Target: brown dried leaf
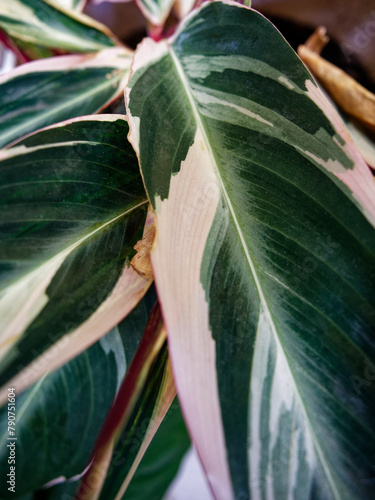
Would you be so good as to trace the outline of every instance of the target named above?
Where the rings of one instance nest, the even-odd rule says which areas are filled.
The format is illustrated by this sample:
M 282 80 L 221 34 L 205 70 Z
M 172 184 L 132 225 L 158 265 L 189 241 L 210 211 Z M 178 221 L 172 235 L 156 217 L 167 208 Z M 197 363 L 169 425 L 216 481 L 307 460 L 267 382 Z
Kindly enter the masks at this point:
M 340 107 L 350 115 L 355 117 L 370 128 L 375 129 L 375 95 L 362 86 L 338 67 L 327 61 L 311 50 L 305 45 L 298 46 L 298 53 L 302 60 L 310 69 L 337 104 Z

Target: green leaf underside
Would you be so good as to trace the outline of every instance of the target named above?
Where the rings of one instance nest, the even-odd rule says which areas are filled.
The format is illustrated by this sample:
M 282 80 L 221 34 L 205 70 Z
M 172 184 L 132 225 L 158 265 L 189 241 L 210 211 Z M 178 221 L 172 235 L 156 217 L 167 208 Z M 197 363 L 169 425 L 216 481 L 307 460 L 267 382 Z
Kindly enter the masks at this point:
M 357 499 L 370 497 L 374 486 L 373 451 L 375 447 L 374 411 L 375 401 L 373 385 L 366 378 L 365 371 L 373 369 L 375 313 L 373 303 L 375 288 L 375 232 L 361 212 L 368 211 L 335 174 L 354 171 L 354 159 L 346 152 L 344 143 L 319 107 L 307 96 L 307 89 L 317 89 L 308 72 L 275 28 L 256 11 L 215 1 L 190 17 L 173 40 L 154 46 L 154 57 L 135 58 L 136 71 L 130 81 L 128 103 L 131 127 L 138 128 L 133 118 L 140 118 L 139 130 L 131 139 L 139 154 L 146 188 L 156 211 L 159 229 L 171 234 L 191 216 L 205 197 L 216 205 L 214 217 L 204 223 L 210 227 L 200 265 L 200 277 L 209 307 L 209 323 L 216 348 L 217 384 L 234 498 Z M 171 356 L 175 361 L 176 381 L 183 377 L 173 346 L 178 344 L 174 307 L 178 313 L 178 289 L 165 289 L 159 280 L 170 268 L 157 269 L 159 262 L 169 262 L 171 271 L 178 272 L 178 285 L 188 279 L 187 261 L 172 266 L 174 248 L 171 242 L 159 239 L 154 258 L 156 280 L 171 341 Z M 196 177 L 206 168 L 211 184 L 197 185 L 197 197 L 188 198 L 188 189 L 194 190 L 194 183 L 183 185 L 190 173 L 180 165 L 184 160 L 192 171 L 197 162 Z M 189 227 L 190 233 L 180 243 L 185 258 L 201 237 L 201 227 Z M 199 149 L 206 151 L 205 164 L 199 164 Z M 194 437 L 196 422 L 187 420 Z M 189 398 L 179 390 L 183 406 Z M 217 498 L 226 498 L 216 489 Z M 331 169 L 329 160 L 337 161 Z M 168 212 L 169 202 L 175 211 Z M 212 424 L 207 416 L 207 429 Z
M 154 25 L 158 26 L 163 24 L 168 16 L 173 5 L 175 0 L 135 0 L 138 6 L 148 21 L 149 21 Z
M 54 58 L 27 64 L 6 75 L 0 82 L 0 104 L 2 111 L 0 119 L 0 147 L 40 128 L 68 119 L 97 112 L 122 92 L 129 70 L 132 55 L 130 51 L 124 49 L 114 48 L 100 52 L 96 57 L 70 56 Z
M 17 486 L 17 496 L 40 488 L 51 481 L 72 478 L 82 473 L 86 467 L 97 436 L 139 344 L 153 304 L 156 299 L 155 291 L 151 289 L 132 312 L 108 334 L 83 353 L 53 373 L 44 377 L 35 385 L 16 398 L 17 430 L 17 476 L 22 479 Z M 7 429 L 7 405 L 0 412 L 0 441 L 8 436 Z M 0 457 L 0 468 L 3 473 L 7 470 L 8 450 L 2 445 Z M 6 481 L 2 481 L 1 497 L 8 498 L 15 494 L 7 491 Z M 38 463 L 37 470 L 34 463 Z
M 92 52 L 113 46 L 116 44 L 109 31 L 104 26 L 77 12 L 60 9 L 56 3 L 40 0 L 0 0 L 0 28 L 11 38 L 29 43 L 56 49 L 61 49 L 73 52 Z
M 11 348 L 0 338 L 4 351 L 0 365 L 1 385 L 68 332 L 72 332 L 94 314 L 100 305 L 110 296 L 120 277 L 128 268 L 130 260 L 135 253 L 133 247 L 142 237 L 147 205 L 135 155 L 125 139 L 128 129 L 126 121 L 119 115 L 101 115 L 71 121 L 64 125 L 42 131 L 29 137 L 12 149 L 4 152 L 0 162 L 1 190 L 0 234 L 2 243 L 0 257 L 0 304 L 1 332 L 15 321 L 10 333 L 19 336 L 18 341 L 10 336 Z M 27 301 L 36 294 L 38 299 L 33 302 L 31 312 L 27 313 Z M 26 321 L 22 323 L 21 313 L 26 315 Z M 102 335 L 106 333 L 113 325 L 103 330 Z

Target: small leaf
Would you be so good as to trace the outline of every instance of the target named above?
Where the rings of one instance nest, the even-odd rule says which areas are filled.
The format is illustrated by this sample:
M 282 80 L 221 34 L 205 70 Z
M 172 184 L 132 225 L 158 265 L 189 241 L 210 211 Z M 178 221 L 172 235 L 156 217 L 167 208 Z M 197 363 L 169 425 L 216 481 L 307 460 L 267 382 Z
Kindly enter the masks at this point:
M 375 129 L 375 95 L 357 82 L 357 81 L 335 65 L 327 61 L 305 45 L 298 46 L 298 54 L 327 91 L 338 106 L 370 128 Z
M 60 482 L 83 472 L 98 432 L 115 397 L 118 378 L 122 379 L 126 368 L 124 347 L 117 329 L 113 329 L 110 333 L 68 364 L 51 374 L 43 377 L 31 388 L 16 398 L 17 470 L 17 496 L 33 491 L 54 480 Z M 5 472 L 7 468 L 8 450 L 6 446 L 7 430 L 7 405 L 0 411 L 0 442 L 1 446 L 0 463 L 3 479 L 0 490 L 1 498 L 11 498 L 15 494 L 7 491 Z

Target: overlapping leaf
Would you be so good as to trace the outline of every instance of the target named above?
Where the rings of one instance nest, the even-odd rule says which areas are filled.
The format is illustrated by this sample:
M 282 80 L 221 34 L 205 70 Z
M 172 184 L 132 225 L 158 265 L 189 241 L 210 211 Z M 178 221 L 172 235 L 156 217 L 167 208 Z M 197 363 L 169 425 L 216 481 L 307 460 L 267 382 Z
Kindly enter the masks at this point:
M 72 120 L 38 132 L 9 150 L 1 152 L 0 161 L 1 190 L 0 233 L 1 241 L 0 264 L 0 381 L 3 386 L 10 378 L 19 392 L 39 378 L 48 370 L 58 367 L 82 351 L 116 325 L 138 302 L 150 285 L 152 279 L 135 270 L 130 264 L 135 253 L 134 246 L 142 238 L 147 209 L 147 202 L 138 169 L 138 162 L 130 146 L 125 139 L 128 127 L 123 115 L 101 115 Z
M 276 29 L 257 12 L 228 2 L 213 2 L 189 17 L 173 39 L 158 44 L 146 39 L 137 51 L 127 94 L 131 141 L 139 156 L 146 187 L 157 217 L 157 240 L 152 257 L 156 282 L 164 314 L 177 387 L 190 431 L 217 499 L 320 499 L 351 500 L 371 497 L 374 485 L 373 451 L 375 447 L 374 419 L 375 399 L 374 383 L 365 377 L 374 370 L 375 292 L 375 186 L 370 172 L 335 113 L 324 98 L 306 69 Z
M 60 49 L 71 52 L 93 52 L 113 46 L 118 43 L 111 32 L 102 24 L 81 13 L 71 10 L 67 10 L 50 0 L 0 0 L 0 27 L 8 36 L 17 41 L 53 49 Z
M 2 111 L 0 118 L 0 147 L 40 128 L 68 119 L 97 112 L 122 93 L 128 76 L 132 53 L 124 48 L 105 49 L 94 56 L 79 56 L 73 55 L 50 58 L 40 61 L 25 64 L 8 73 L 0 78 L 0 104 Z

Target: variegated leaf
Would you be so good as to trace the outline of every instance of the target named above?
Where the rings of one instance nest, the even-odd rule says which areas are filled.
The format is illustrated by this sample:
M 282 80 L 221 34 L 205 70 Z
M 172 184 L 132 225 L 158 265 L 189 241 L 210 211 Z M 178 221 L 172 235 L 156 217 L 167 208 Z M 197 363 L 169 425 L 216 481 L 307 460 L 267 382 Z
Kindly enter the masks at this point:
M 162 320 L 159 304 L 156 304 L 149 318 L 143 337 L 111 410 L 104 424 L 93 453 L 88 470 L 80 483 L 76 496 L 76 500 L 83 500 L 117 498 L 122 498 L 147 448 L 173 400 L 176 394 L 166 343 L 166 332 Z
M 40 131 L 0 154 L 1 199 L 0 226 L 1 245 L 0 260 L 0 386 L 11 380 L 19 392 L 49 371 L 60 366 L 78 354 L 111 329 L 136 305 L 151 283 L 152 277 L 134 269 L 130 263 L 136 252 L 133 248 L 142 237 L 147 211 L 147 202 L 139 173 L 137 160 L 126 138 L 128 127 L 123 115 L 101 115 L 76 119 Z M 6 396 L 2 387 L 1 400 Z
M 14 40 L 55 49 L 60 49 L 72 52 L 94 52 L 118 44 L 113 34 L 102 24 L 79 12 L 65 9 L 52 0 L 0 0 L 0 29 Z
M 0 104 L 2 111 L 0 118 L 0 147 L 42 127 L 75 117 L 98 112 L 123 92 L 128 76 L 132 53 L 124 48 L 113 48 L 104 50 L 93 56 L 70 55 L 57 57 L 29 63 L 20 66 L 0 78 Z
M 157 217 L 157 238 L 152 258 L 156 283 L 166 324 L 177 388 L 190 431 L 216 499 L 323 499 L 348 500 L 370 498 L 374 487 L 375 391 L 368 375 L 374 373 L 375 331 L 375 185 L 370 172 L 334 110 L 329 105 L 299 59 L 272 24 L 255 11 L 229 2 L 212 2 L 188 17 L 174 38 L 158 43 L 146 39 L 136 52 L 127 93 L 130 139 L 139 157 L 147 191 Z

